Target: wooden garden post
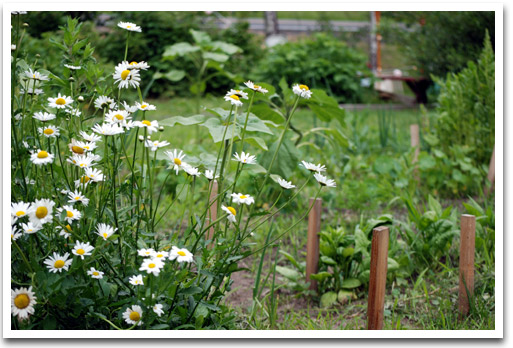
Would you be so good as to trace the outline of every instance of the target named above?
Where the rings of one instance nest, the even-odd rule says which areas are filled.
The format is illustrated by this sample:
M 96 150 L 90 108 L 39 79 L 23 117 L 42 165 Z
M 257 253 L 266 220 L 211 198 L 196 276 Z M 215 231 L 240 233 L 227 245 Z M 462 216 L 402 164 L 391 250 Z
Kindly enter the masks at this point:
M 489 166 L 489 169 L 487 177 L 488 181 L 490 182 L 490 186 L 486 185 L 484 192 L 487 196 L 493 188 L 494 187 L 495 173 L 495 144 L 494 147 L 492 155 Z
M 389 228 L 381 225 L 373 230 L 371 251 L 370 276 L 368 302 L 367 319 L 368 321 L 367 330 L 381 330 L 383 327 L 384 305 L 387 271 L 389 236 Z
M 413 161 L 414 164 L 418 161 L 419 151 L 420 153 L 420 148 L 419 125 L 417 124 L 412 124 L 411 126 L 410 124 L 411 142 L 411 147 L 415 149 L 415 153 Z
M 322 199 L 318 198 L 314 201 L 313 197 L 310 200 L 310 207 L 313 203 L 312 209 L 310 211 L 308 221 L 307 244 L 307 252 L 306 275 L 306 281 L 310 283 L 310 289 L 316 291 L 317 291 L 317 281 L 310 279 L 310 275 L 317 273 L 318 269 L 319 255 L 319 237 L 321 217 L 321 213 Z
M 216 220 L 217 218 L 217 214 L 218 202 L 216 201 L 210 206 L 209 213 L 209 224 Z M 218 184 L 216 180 L 211 181 L 212 188 L 211 189 L 211 193 L 209 199 L 209 203 L 216 199 L 218 194 Z M 214 236 L 214 226 L 210 227 L 205 235 L 206 240 L 211 240 L 211 242 L 208 247 L 208 248 L 212 248 L 214 244 L 213 238 Z
M 475 243 L 475 226 L 476 220 L 475 216 L 465 214 L 461 216 L 460 266 L 459 285 L 459 310 L 462 315 L 468 315 L 470 305 L 469 300 L 473 296 L 474 288 L 474 265 Z

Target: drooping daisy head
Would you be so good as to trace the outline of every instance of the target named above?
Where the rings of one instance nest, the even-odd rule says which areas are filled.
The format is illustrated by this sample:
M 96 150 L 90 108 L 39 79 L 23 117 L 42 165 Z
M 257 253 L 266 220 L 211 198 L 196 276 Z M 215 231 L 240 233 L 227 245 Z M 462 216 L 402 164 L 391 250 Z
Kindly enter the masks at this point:
M 14 241 L 21 237 L 22 235 L 23 234 L 19 231 L 17 229 L 15 226 L 11 226 L 11 245 L 13 240 Z
M 18 218 L 20 218 L 29 214 L 30 213 L 31 205 L 30 203 L 26 203 L 22 201 L 18 202 L 15 202 L 11 203 L 11 216 Z
M 69 268 L 73 260 L 69 258 L 70 254 L 66 253 L 63 255 L 57 254 L 59 253 L 54 252 L 52 256 L 48 257 L 44 262 L 46 265 L 50 272 L 57 273 L 57 272 L 61 273 L 64 269 L 66 272 Z
M 278 178 L 277 180 L 280 186 L 285 189 L 291 189 L 297 187 L 291 183 L 281 178 Z
M 36 151 L 31 152 L 31 154 L 30 159 L 33 164 L 38 165 L 44 165 L 48 164 L 52 162 L 54 158 L 54 155 L 44 150 L 39 149 Z
M 115 103 L 113 99 L 104 95 L 100 95 L 102 96 L 99 96 L 95 99 L 94 104 L 95 108 L 100 109 L 109 108 L 113 108 L 115 105 Z
M 325 165 L 317 164 L 316 166 L 315 164 L 304 161 L 302 161 L 302 166 L 312 172 L 315 172 L 320 173 L 326 170 L 326 169 Z
M 268 91 L 268 90 L 258 85 L 257 85 L 250 81 L 245 82 L 245 84 L 248 88 L 249 88 L 253 90 L 264 94 L 269 92 Z
M 64 111 L 71 116 L 80 117 L 81 113 L 80 109 L 78 108 L 68 107 L 70 108 L 65 108 Z
M 240 154 L 236 153 L 234 155 L 235 159 L 232 159 L 238 161 L 244 164 L 255 164 L 256 162 L 256 156 L 252 155 L 251 155 L 248 153 L 242 152 L 240 156 L 238 155 Z
M 141 319 L 143 314 L 142 308 L 138 305 L 131 305 L 133 306 L 127 308 L 125 312 L 123 314 L 123 318 L 126 320 L 124 321 L 130 325 L 138 324 L 136 325 L 139 326 L 143 323 Z
M 87 274 L 91 276 L 94 279 L 102 279 L 104 274 L 104 272 L 97 270 L 93 267 L 91 267 L 90 270 L 87 271 Z
M 56 118 L 56 115 L 51 113 L 43 112 L 36 112 L 32 117 L 42 122 L 46 122 L 52 120 Z
M 53 125 L 46 125 L 48 126 L 38 128 L 38 130 L 39 134 L 43 135 L 46 137 L 55 137 L 60 135 L 59 132 L 59 128 Z
M 118 27 L 129 31 L 142 32 L 142 31 L 141 27 L 135 24 L 130 22 L 125 22 L 121 21 L 118 23 Z
M 200 176 L 201 174 L 201 172 L 199 172 L 198 168 L 190 166 L 191 165 L 185 164 L 183 166 L 183 170 L 190 176 L 196 177 L 194 176 Z
M 182 151 L 178 152 L 177 148 L 176 150 L 164 152 L 169 158 L 171 161 L 171 165 L 174 170 L 175 168 L 176 174 L 178 174 L 179 170 L 183 168 L 186 164 L 183 160 L 185 156 Z
M 184 248 L 178 248 L 175 246 L 173 246 L 169 256 L 169 259 L 178 261 L 179 263 L 186 262 L 193 262 L 193 254 L 186 249 Z
M 52 212 L 53 214 L 53 208 L 56 203 L 49 199 L 41 199 L 36 201 L 32 203 L 31 208 L 29 214 L 30 220 L 35 223 L 44 224 L 48 222 L 52 221 L 53 217 Z
M 158 276 L 160 272 L 160 270 L 164 267 L 164 263 L 161 259 L 153 258 L 146 258 L 148 259 L 144 259 L 139 271 L 145 271 L 149 274 L 154 274 L 152 275 Z
M 83 260 L 85 256 L 91 256 L 91 251 L 95 248 L 91 246 L 89 242 L 82 243 L 82 242 L 77 241 L 72 251 L 73 254 L 80 257 Z
M 156 313 L 159 318 L 162 314 L 164 314 L 163 308 L 163 304 L 158 304 L 158 303 L 154 305 L 153 308 L 154 313 Z
M 34 292 L 32 290 L 32 285 L 28 288 L 21 288 L 14 290 L 11 289 L 11 313 L 19 318 L 17 320 L 24 320 L 28 319 L 30 315 L 34 313 L 34 305 L 37 304 L 37 299 Z
M 117 65 L 113 74 L 114 82 L 119 84 L 118 87 L 119 89 L 123 88 L 127 88 L 131 87 L 136 88 L 140 85 L 140 75 L 138 69 L 129 69 L 129 65 L 125 62 Z
M 73 99 L 70 97 L 58 93 L 58 96 L 54 98 L 48 98 L 49 103 L 49 107 L 61 109 L 63 109 L 67 107 L 72 103 L 73 103 Z
M 303 98 L 308 99 L 311 97 L 312 93 L 307 85 L 301 84 L 294 84 L 292 90 L 293 88 L 293 93 Z
M 129 278 L 129 283 L 133 285 L 144 285 L 142 275 L 134 275 Z
M 42 89 L 38 88 L 29 87 L 25 90 L 23 87 L 20 91 L 21 94 L 26 94 L 26 93 L 35 95 L 39 95 L 44 93 Z
M 330 179 L 329 179 L 325 176 L 324 176 L 319 173 L 315 173 L 314 176 L 321 186 L 334 187 L 336 187 L 336 183 L 334 180 Z
M 204 172 L 205 177 L 209 180 L 211 180 L 219 178 L 219 175 L 216 175 L 214 179 L 214 172 L 210 170 L 205 170 L 205 174 Z
M 29 70 L 24 72 L 24 76 L 29 79 L 40 81 L 48 81 L 49 79 L 49 77 L 40 73 L 29 68 Z
M 254 203 L 254 198 L 247 194 L 236 193 L 232 193 L 231 196 L 234 203 L 241 204 L 245 204 L 250 205 Z
M 105 240 L 107 240 L 110 236 L 114 234 L 117 229 L 111 226 L 104 223 L 99 223 L 98 225 L 97 223 L 96 233 Z
M 237 214 L 236 209 L 230 206 L 225 206 L 223 205 L 221 209 L 227 213 L 227 219 L 232 222 L 235 223 L 236 221 L 236 216 Z

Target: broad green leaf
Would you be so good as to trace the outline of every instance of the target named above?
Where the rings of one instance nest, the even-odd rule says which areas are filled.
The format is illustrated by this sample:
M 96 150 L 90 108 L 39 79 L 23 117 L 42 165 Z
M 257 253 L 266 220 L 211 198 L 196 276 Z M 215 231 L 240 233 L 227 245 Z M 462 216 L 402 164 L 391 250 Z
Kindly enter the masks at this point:
M 334 275 L 328 272 L 320 272 L 318 273 L 309 275 L 312 280 L 315 280 L 321 282 L 333 276 Z
M 206 117 L 205 115 L 199 114 L 198 115 L 186 116 L 187 117 L 181 116 L 175 116 L 161 120 L 159 123 L 161 125 L 173 127 L 176 123 L 183 125 L 190 125 L 199 124 L 205 121 Z
M 246 137 L 245 140 L 246 141 L 250 144 L 263 150 L 267 152 L 268 148 L 265 142 L 262 138 L 258 137 Z
M 434 158 L 426 153 L 425 152 L 421 152 L 421 155 L 420 153 L 419 158 L 418 165 L 421 170 L 428 170 L 433 168 L 436 166 L 436 162 Z
M 206 87 L 206 82 L 204 81 L 197 81 L 191 85 L 189 89 L 191 92 L 191 93 L 196 95 L 201 94 L 205 91 Z
M 388 257 L 387 268 L 387 272 L 393 272 L 399 269 L 400 267 L 400 266 L 396 260 L 390 257 Z
M 259 132 L 263 133 L 270 134 L 272 135 L 273 133 L 267 126 L 264 122 L 255 115 L 251 113 L 250 113 L 248 117 L 247 126 L 246 125 L 246 130 L 252 132 Z M 244 114 L 242 115 L 238 115 L 237 118 L 237 122 L 242 129 L 243 129 L 246 115 Z
M 219 50 L 229 55 L 234 55 L 232 54 L 243 52 L 243 50 L 238 46 L 225 42 L 219 41 L 215 41 L 211 43 L 211 45 L 212 49 L 217 50 Z
M 299 272 L 293 269 L 285 267 L 280 266 L 276 266 L 276 271 L 288 279 L 296 281 L 297 280 L 302 276 Z
M 321 256 L 320 259 L 323 263 L 330 265 L 335 265 L 338 263 L 335 260 L 330 257 L 326 256 Z
M 285 122 L 285 118 L 279 113 L 272 109 L 269 105 L 265 104 L 261 103 L 263 104 L 257 104 L 252 106 L 251 111 L 259 118 L 263 120 L 269 120 L 277 124 L 283 123 Z
M 343 249 L 342 254 L 343 257 L 348 257 L 353 255 L 354 253 L 354 248 L 350 247 L 347 247 Z
M 341 287 L 344 289 L 353 289 L 359 287 L 361 284 L 360 280 L 359 280 L 355 278 L 348 278 L 343 280 L 342 285 Z
M 195 29 L 190 29 L 189 31 L 193 38 L 196 43 L 203 46 L 204 45 L 209 44 L 211 43 L 211 39 L 209 35 L 206 32 L 194 30 Z
M 203 58 L 206 60 L 211 60 L 222 63 L 226 62 L 229 58 L 229 56 L 225 54 L 220 53 L 208 52 L 203 52 Z
M 340 290 L 338 293 L 337 298 L 338 302 L 342 303 L 343 304 L 347 302 L 351 299 L 356 297 L 353 292 L 344 290 Z
M 280 175 L 285 178 L 288 178 L 292 176 L 293 172 L 297 169 L 300 155 L 294 144 L 289 140 L 284 140 L 278 152 L 276 159 L 271 170 L 271 173 Z M 268 152 L 264 153 L 261 159 L 261 163 L 264 168 L 269 168 L 270 163 L 275 151 L 278 144 L 275 141 L 271 146 Z
M 279 252 L 287 258 L 295 267 L 299 269 L 300 268 L 298 263 L 292 255 L 282 250 L 279 250 Z
M 171 81 L 176 82 L 182 80 L 185 76 L 186 72 L 182 70 L 170 70 L 170 71 L 166 73 L 162 73 L 158 72 L 154 74 L 154 79 L 165 78 Z
M 169 59 L 167 60 L 172 59 L 177 56 L 182 56 L 187 55 L 187 54 L 192 52 L 196 52 L 200 50 L 200 47 L 194 46 L 188 43 L 184 42 L 181 42 L 167 47 L 165 50 L 163 54 L 163 58 L 164 60 Z
M 213 117 L 207 119 L 204 123 L 200 124 L 202 126 L 207 128 L 215 144 L 216 143 L 222 141 L 226 126 L 218 119 Z M 236 126 L 234 130 L 234 126 L 231 122 L 226 132 L 225 139 L 226 140 L 232 139 L 232 136 L 236 137 L 240 137 L 239 128 Z
M 328 122 L 333 119 L 337 119 L 341 124 L 341 125 L 345 124 L 344 120 L 345 116 L 345 110 L 340 107 L 337 101 L 333 98 L 327 95 L 323 90 L 317 89 L 312 89 L 312 97 L 307 100 L 307 105 L 322 121 Z
M 321 296 L 320 303 L 321 307 L 326 308 L 330 307 L 337 302 L 338 298 L 338 294 L 335 292 L 330 291 L 330 292 L 325 293 Z
M 428 207 L 432 210 L 439 216 L 442 214 L 442 207 L 440 203 L 434 198 L 430 195 L 428 197 Z

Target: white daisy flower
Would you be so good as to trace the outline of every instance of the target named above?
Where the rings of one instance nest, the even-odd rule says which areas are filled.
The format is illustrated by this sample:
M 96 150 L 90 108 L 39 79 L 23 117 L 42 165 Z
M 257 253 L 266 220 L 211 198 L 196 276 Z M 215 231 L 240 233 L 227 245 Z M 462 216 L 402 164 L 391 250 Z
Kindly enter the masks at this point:
M 236 153 L 234 155 L 235 159 L 232 159 L 240 162 L 244 164 L 255 164 L 256 162 L 256 156 L 252 155 L 251 155 L 248 153 L 242 152 L 240 156 L 238 155 L 240 154 Z
M 22 141 L 23 146 L 27 149 L 31 148 L 30 147 L 30 146 L 26 141 Z
M 100 96 L 99 96 L 95 99 L 94 104 L 95 108 L 99 109 L 108 108 L 113 108 L 115 105 L 115 103 L 113 99 L 107 96 L 103 95 L 102 95 Z
M 14 116 L 15 120 L 20 121 L 23 119 L 24 115 L 20 113 L 19 113 Z
M 241 106 L 244 104 L 240 101 L 240 97 L 236 94 L 226 94 L 224 98 L 225 101 L 228 101 L 232 104 L 230 105 Z
M 114 234 L 117 229 L 111 226 L 104 223 L 99 223 L 98 225 L 97 223 L 96 233 L 105 240 L 107 240 L 110 236 Z
M 85 140 L 89 142 L 96 142 L 101 140 L 102 139 L 101 136 L 99 136 L 93 133 L 89 134 L 84 131 L 80 131 L 80 136 Z
M 24 72 L 25 77 L 31 79 L 39 81 L 48 81 L 49 79 L 49 77 L 47 75 L 43 75 L 40 73 L 29 68 L 29 70 Z
M 118 23 L 118 27 L 129 31 L 142 32 L 142 31 L 141 27 L 135 24 L 130 22 L 125 22 L 121 21 Z
M 18 231 L 16 227 L 15 226 L 11 226 L 11 245 L 13 240 L 14 241 L 21 237 L 22 235 L 22 233 Z
M 30 160 L 35 164 L 38 165 L 44 165 L 52 162 L 54 158 L 54 155 L 43 150 L 37 149 L 39 150 L 31 152 Z
M 65 67 L 71 70 L 80 70 L 81 68 L 81 66 L 76 66 L 65 64 L 64 65 Z
M 74 139 L 71 139 L 71 141 L 68 145 L 68 147 L 72 153 L 79 155 L 83 155 L 86 151 L 86 150 L 83 146 L 79 146 L 86 143 L 84 142 L 80 142 Z
M 165 251 L 157 251 L 159 252 L 153 251 L 151 254 L 151 256 L 152 258 L 162 260 L 162 261 L 169 256 L 169 252 Z
M 190 166 L 191 165 L 185 164 L 183 166 L 184 171 L 189 175 L 192 176 L 200 176 L 201 174 L 198 169 L 198 168 Z
M 129 283 L 133 285 L 144 285 L 142 275 L 135 275 L 129 278 Z
M 226 96 L 230 97 L 233 95 L 235 95 L 240 98 L 244 99 L 248 99 L 248 93 L 244 92 L 240 90 L 230 89 L 226 94 Z
M 146 258 L 148 259 L 144 259 L 143 263 L 139 269 L 139 271 L 145 271 L 149 274 L 153 274 L 154 276 L 158 276 L 160 272 L 160 271 L 164 266 L 164 264 L 161 259 L 151 258 Z
M 38 130 L 40 134 L 45 136 L 46 137 L 55 137 L 60 135 L 58 127 L 57 127 L 53 125 L 49 125 L 44 127 L 39 127 Z
M 26 91 L 23 87 L 20 92 L 22 94 L 27 94 L 25 93 L 36 95 L 40 95 L 44 93 L 42 89 L 38 88 L 28 87 Z
M 326 169 L 325 165 L 317 164 L 316 166 L 315 164 L 304 161 L 302 161 L 302 166 L 312 172 L 317 172 L 319 173 L 325 171 Z
M 59 213 L 61 213 L 64 211 L 66 211 L 66 215 L 65 219 L 68 223 L 72 223 L 73 220 L 80 220 L 81 216 L 81 212 L 68 205 L 64 205 L 62 208 L 58 208 Z
M 145 249 L 143 248 L 138 250 L 138 255 L 144 257 L 152 257 L 155 252 L 155 250 L 151 248 Z
M 30 213 L 31 205 L 30 203 L 26 203 L 22 201 L 15 203 L 11 203 L 11 216 L 18 218 L 20 218 L 29 214 Z
M 66 253 L 62 256 L 54 251 L 53 256 L 48 257 L 44 262 L 44 264 L 46 264 L 49 271 L 55 273 L 59 272 L 60 273 L 63 269 L 66 271 L 68 270 L 73 260 L 72 259 L 68 259 L 70 255 L 69 253 Z
M 173 246 L 169 256 L 169 259 L 178 261 L 179 263 L 186 262 L 193 262 L 193 254 L 186 249 L 184 248 L 178 248 L 175 246 Z
M 62 95 L 59 92 L 57 98 L 48 98 L 49 103 L 49 107 L 63 109 L 70 105 L 73 101 L 74 100 L 70 97 L 64 95 L 60 96 Z
M 268 91 L 268 90 L 258 85 L 257 85 L 250 81 L 245 82 L 245 84 L 248 88 L 249 88 L 255 91 L 257 91 L 264 94 L 269 92 Z
M 306 99 L 308 99 L 311 97 L 312 93 L 307 85 L 301 84 L 295 84 L 292 89 L 294 93 L 295 94 L 302 97 Z
M 130 113 L 133 113 L 138 110 L 137 106 L 131 106 L 127 103 L 124 100 L 123 102 L 123 106 L 126 111 Z
M 114 135 L 124 133 L 124 131 L 122 127 L 121 127 L 117 124 L 104 123 L 102 124 L 95 124 L 95 126 L 93 126 L 92 130 L 97 133 L 105 136 Z
M 91 276 L 94 279 L 102 279 L 104 274 L 104 272 L 97 270 L 93 267 L 91 267 L 90 270 L 87 271 L 87 274 Z
M 210 170 L 205 170 L 205 174 L 204 172 L 205 177 L 209 180 L 213 180 L 214 178 L 214 172 Z M 219 175 L 217 175 L 216 174 L 215 179 L 219 178 Z
M 112 110 L 105 114 L 105 121 L 109 123 L 123 123 L 123 121 L 126 121 L 131 119 L 131 117 L 127 111 L 125 110 Z
M 232 193 L 231 195 L 234 203 L 251 205 L 252 204 L 254 203 L 254 198 L 249 195 L 245 195 L 240 193 Z
M 150 66 L 144 61 L 139 62 L 133 61 L 129 63 L 129 69 L 135 69 L 146 70 L 150 68 Z
M 24 233 L 27 234 L 33 234 L 37 232 L 43 228 L 44 227 L 40 224 L 35 222 L 27 222 L 29 223 L 24 224 L 26 223 L 21 224 L 21 227 Z
M 322 175 L 319 173 L 315 173 L 314 176 L 321 186 L 334 187 L 336 187 L 336 183 L 335 181 L 331 179 L 327 179 L 327 177 Z
M 154 132 L 158 131 L 158 126 L 159 128 L 158 122 L 155 120 L 151 121 L 151 122 L 148 120 L 144 120 L 140 121 L 136 121 L 135 120 L 134 125 L 141 128 L 147 128 L 147 130 L 148 134 L 152 134 Z
M 73 154 L 72 156 L 67 159 L 67 161 L 81 168 L 88 168 L 95 165 L 93 156 L 83 155 Z
M 37 200 L 32 204 L 30 209 L 29 214 L 30 221 L 35 223 L 44 224 L 52 221 L 53 217 L 53 208 L 56 203 L 49 199 L 40 199 L 42 200 Z
M 30 315 L 34 313 L 34 305 L 37 304 L 37 299 L 34 292 L 32 290 L 32 285 L 28 288 L 21 288 L 14 290 L 11 289 L 11 313 L 19 318 L 17 320 L 24 320 L 28 319 Z
M 153 310 L 157 315 L 159 317 L 164 313 L 163 308 L 163 304 L 158 304 L 158 303 L 153 306 Z
M 91 246 L 89 242 L 84 243 L 77 241 L 72 251 L 73 254 L 79 256 L 83 260 L 85 255 L 86 256 L 90 256 L 91 255 L 91 251 L 95 248 Z
M 173 168 L 176 172 L 177 175 L 179 171 L 179 170 L 183 168 L 186 163 L 182 161 L 185 156 L 181 150 L 178 154 L 178 150 L 174 149 L 171 153 L 171 151 L 163 152 L 171 159 Z
M 229 206 L 227 207 L 223 205 L 222 206 L 222 210 L 226 212 L 228 214 L 227 217 L 228 220 L 234 223 L 236 222 L 236 216 L 237 212 L 236 211 L 233 207 Z
M 144 102 L 140 103 L 136 102 L 135 105 L 139 110 L 144 111 L 152 111 L 156 110 L 156 106 L 150 104 L 143 101 Z
M 140 77 L 139 70 L 135 69 L 130 70 L 128 64 L 121 63 L 116 66 L 115 71 L 112 75 L 115 81 L 114 82 L 119 84 L 118 89 L 131 87 L 136 88 L 140 85 Z
M 132 305 L 132 308 L 128 307 L 124 313 L 123 314 L 123 319 L 124 317 L 126 323 L 130 325 L 138 324 L 136 325 L 139 326 L 143 323 L 141 320 L 143 312 L 141 307 L 138 305 Z
M 82 193 L 77 190 L 73 191 L 75 192 L 69 192 L 68 195 L 69 199 L 68 202 L 71 203 L 80 202 L 85 206 L 87 206 L 89 202 L 89 199 L 85 197 Z
M 69 107 L 71 108 L 64 109 L 65 112 L 71 116 L 80 117 L 81 113 L 81 112 L 79 108 L 75 108 Z
M 101 171 L 101 170 L 93 168 L 86 168 L 85 171 L 85 176 L 91 180 L 91 181 L 98 182 L 103 181 L 104 177 L 104 176 Z
M 59 234 L 59 236 L 61 236 L 65 238 L 67 238 L 71 236 L 71 233 L 72 229 L 71 225 L 67 224 L 65 227 L 59 226 L 56 227 L 56 229 L 60 231 Z
M 297 187 L 294 185 L 292 185 L 292 183 L 285 180 L 281 178 L 278 178 L 278 181 L 279 185 L 285 189 L 291 189 Z
M 33 117 L 34 118 L 40 121 L 45 122 L 52 120 L 56 118 L 56 115 L 51 113 L 43 112 L 36 112 Z
M 11 50 L 14 51 L 15 51 L 17 46 L 15 44 L 11 44 Z
M 170 145 L 171 144 L 166 141 L 152 141 L 148 139 L 145 143 L 145 146 L 150 148 L 151 151 L 155 151 L 159 148 Z

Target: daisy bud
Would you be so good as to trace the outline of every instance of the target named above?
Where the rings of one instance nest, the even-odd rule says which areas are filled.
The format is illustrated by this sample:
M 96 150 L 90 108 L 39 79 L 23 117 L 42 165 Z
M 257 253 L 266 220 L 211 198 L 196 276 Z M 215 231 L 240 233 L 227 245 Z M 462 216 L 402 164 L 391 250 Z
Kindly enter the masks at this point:
M 79 96 L 77 99 L 79 100 L 77 101 L 83 102 L 84 101 L 84 97 L 83 96 Z
M 143 140 L 144 142 L 144 136 L 140 135 L 139 134 L 138 140 L 142 142 Z
M 149 140 L 151 140 L 151 136 L 148 135 L 147 138 Z
M 25 22 L 24 24 L 23 22 L 23 27 L 29 27 L 29 24 Z
M 164 127 L 162 126 L 160 126 L 159 129 L 160 132 L 163 132 L 164 131 Z
M 69 81 L 73 81 L 72 82 L 75 80 L 73 79 L 75 78 L 71 77 L 70 76 Z

